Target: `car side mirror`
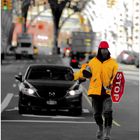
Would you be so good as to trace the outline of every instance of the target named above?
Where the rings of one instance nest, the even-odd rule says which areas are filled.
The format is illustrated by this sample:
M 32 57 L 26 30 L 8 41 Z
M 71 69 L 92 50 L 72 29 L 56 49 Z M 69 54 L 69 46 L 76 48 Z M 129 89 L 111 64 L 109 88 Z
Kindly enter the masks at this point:
M 19 75 L 15 75 L 15 79 L 21 82 L 22 82 L 22 75 L 20 73 Z
M 74 79 L 74 75 L 71 73 L 68 74 L 68 79 L 71 81 L 75 80 Z
M 73 73 L 69 73 L 65 74 L 65 79 L 69 81 L 73 81 L 74 80 L 74 76 Z

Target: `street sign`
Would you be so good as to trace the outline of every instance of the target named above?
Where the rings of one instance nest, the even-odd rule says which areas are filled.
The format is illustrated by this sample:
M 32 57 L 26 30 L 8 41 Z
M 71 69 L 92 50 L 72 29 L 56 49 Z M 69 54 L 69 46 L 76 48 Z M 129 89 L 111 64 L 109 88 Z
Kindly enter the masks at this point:
M 113 81 L 112 89 L 111 90 L 111 94 L 112 100 L 114 103 L 118 103 L 120 100 L 124 92 L 124 89 L 125 81 L 123 72 L 117 72 L 117 73 Z

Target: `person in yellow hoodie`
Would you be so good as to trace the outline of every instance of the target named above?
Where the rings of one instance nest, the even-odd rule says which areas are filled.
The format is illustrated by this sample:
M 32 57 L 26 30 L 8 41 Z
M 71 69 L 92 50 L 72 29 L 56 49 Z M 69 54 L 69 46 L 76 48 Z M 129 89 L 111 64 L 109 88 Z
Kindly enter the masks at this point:
M 111 90 L 111 86 L 114 78 L 118 70 L 118 65 L 115 59 L 111 58 L 111 55 L 108 49 L 109 47 L 109 45 L 107 41 L 101 41 L 99 45 L 97 56 L 92 59 L 86 64 L 83 65 L 79 71 L 74 73 L 74 80 L 81 79 L 89 78 L 90 80 L 88 91 L 88 97 L 89 95 L 92 99 L 92 103 L 94 111 L 94 116 L 97 126 L 98 124 L 97 138 L 100 139 L 103 137 L 104 140 L 110 140 L 110 133 L 112 126 L 113 115 L 111 114 L 113 113 L 112 109 Z M 102 115 L 103 115 L 105 119 L 104 123 L 103 124 L 103 120 Z

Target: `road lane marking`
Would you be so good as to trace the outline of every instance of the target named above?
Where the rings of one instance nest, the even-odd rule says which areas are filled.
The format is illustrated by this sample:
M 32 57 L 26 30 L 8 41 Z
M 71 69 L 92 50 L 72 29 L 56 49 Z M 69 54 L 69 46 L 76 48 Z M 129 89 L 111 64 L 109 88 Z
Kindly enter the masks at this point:
M 82 109 L 82 112 L 84 113 L 88 113 L 91 112 L 87 109 Z
M 92 107 L 92 104 L 90 100 L 87 95 L 87 91 L 82 85 L 84 92 L 84 94 L 83 94 L 88 103 L 89 103 L 90 107 Z
M 4 111 L 13 111 L 18 110 L 18 107 L 14 107 L 14 108 L 7 109 Z M 87 109 L 82 109 L 82 113 L 89 113 L 91 112 Z M 19 97 L 16 95 L 14 95 L 14 97 Z
M 88 103 L 89 103 L 90 107 L 92 107 L 92 105 L 91 100 L 87 97 L 89 96 L 85 96 L 87 95 L 87 91 L 85 87 L 83 86 L 82 85 L 84 92 L 84 94 L 83 94 Z M 114 120 L 113 119 L 113 124 L 119 127 L 122 126 Z
M 32 60 L 28 61 L 31 63 L 34 61 Z
M 18 93 L 17 95 L 14 95 L 15 98 L 19 97 Z
M 120 124 L 118 123 L 114 120 L 113 119 L 113 124 L 119 127 L 120 127 Z M 104 117 L 103 115 L 103 119 L 104 121 Z
M 4 100 L 3 101 L 1 107 L 1 112 L 3 112 L 3 110 L 7 107 L 11 100 L 13 96 L 13 93 L 8 93 Z
M 18 110 L 18 107 L 14 107 L 14 108 L 4 110 L 7 111 L 14 111 Z
M 1 120 L 2 123 L 57 123 L 70 124 L 95 124 L 95 122 L 91 121 L 93 122 L 88 121 L 90 122 L 86 121 L 88 122 L 84 121 L 86 122 L 82 121 L 54 121 L 40 120 Z
M 113 119 L 113 124 L 119 127 L 122 126 L 114 120 Z
M 46 118 L 59 119 L 85 119 L 85 117 L 78 117 L 66 116 L 62 116 L 58 115 L 54 116 L 48 116 L 38 115 L 26 114 L 22 114 L 23 117 L 33 117 L 42 118 Z

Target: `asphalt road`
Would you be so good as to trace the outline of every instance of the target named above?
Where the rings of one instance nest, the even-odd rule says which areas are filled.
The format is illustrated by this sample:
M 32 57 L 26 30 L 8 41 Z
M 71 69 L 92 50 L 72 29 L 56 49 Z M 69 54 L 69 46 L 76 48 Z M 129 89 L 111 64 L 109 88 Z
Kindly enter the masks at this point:
M 96 140 L 96 125 L 92 116 L 92 111 L 90 99 L 84 93 L 83 98 L 83 114 L 80 116 L 71 116 L 65 112 L 59 112 L 58 114 L 36 115 L 19 115 L 17 106 L 18 98 L 18 92 L 17 83 L 14 78 L 14 75 L 20 72 L 24 73 L 28 65 L 32 63 L 48 63 L 61 64 L 68 65 L 68 59 L 61 59 L 61 57 L 53 56 L 46 56 L 44 57 L 40 57 L 35 60 L 16 60 L 11 59 L 4 61 L 1 67 L 1 100 L 2 104 L 1 109 L 1 128 L 2 140 L 41 140 Z M 125 74 L 126 81 L 125 92 L 119 104 L 113 104 L 114 110 L 114 117 L 112 133 L 112 140 L 121 140 L 125 139 L 130 140 L 138 140 L 139 138 L 139 95 L 139 74 L 138 70 L 134 66 L 130 66 L 120 65 Z M 85 92 L 88 86 L 88 82 L 82 84 Z

